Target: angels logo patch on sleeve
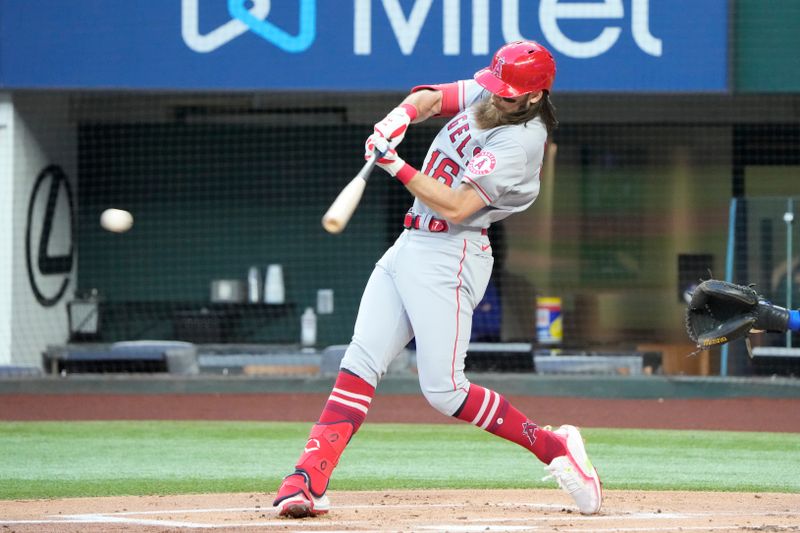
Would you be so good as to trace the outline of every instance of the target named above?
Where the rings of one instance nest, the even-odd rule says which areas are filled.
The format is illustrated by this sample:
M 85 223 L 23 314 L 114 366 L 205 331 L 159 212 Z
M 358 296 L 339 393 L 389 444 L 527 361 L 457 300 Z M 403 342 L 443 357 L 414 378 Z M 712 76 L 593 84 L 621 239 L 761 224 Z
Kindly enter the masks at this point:
M 496 158 L 490 151 L 482 150 L 470 160 L 467 171 L 476 176 L 484 176 L 490 174 L 495 168 L 497 163 Z

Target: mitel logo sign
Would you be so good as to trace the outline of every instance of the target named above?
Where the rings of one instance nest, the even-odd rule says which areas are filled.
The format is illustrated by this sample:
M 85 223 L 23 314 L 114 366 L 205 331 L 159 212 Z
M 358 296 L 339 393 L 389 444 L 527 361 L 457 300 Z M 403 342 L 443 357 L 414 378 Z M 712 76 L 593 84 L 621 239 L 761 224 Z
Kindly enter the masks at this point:
M 623 30 L 620 20 L 625 18 L 625 5 L 622 0 L 604 0 L 600 2 L 582 2 L 558 0 L 539 0 L 538 11 L 520 9 L 520 0 L 495 0 L 495 6 L 501 4 L 501 27 L 503 42 L 527 39 L 520 30 L 520 16 L 536 17 L 547 46 L 565 56 L 578 59 L 594 58 L 608 52 L 619 40 Z M 298 34 L 291 34 L 268 20 L 271 9 L 271 0 L 226 0 L 230 20 L 204 35 L 199 32 L 199 0 L 182 0 L 182 37 L 187 46 L 200 54 L 214 51 L 249 30 L 285 52 L 298 53 L 306 51 L 316 40 L 317 8 L 316 0 L 298 0 Z M 353 0 L 353 53 L 358 56 L 372 55 L 373 31 L 387 32 L 385 28 L 373 29 L 373 4 L 380 6 L 389 22 L 390 29 L 403 55 L 411 55 L 434 5 L 434 0 L 415 0 L 406 16 L 400 0 Z M 645 54 L 657 57 L 662 56 L 662 40 L 650 34 L 650 0 L 630 0 L 630 31 L 636 46 Z M 442 18 L 442 54 L 452 56 L 461 55 L 462 0 L 441 0 Z M 490 0 L 471 0 L 470 53 L 474 56 L 490 55 Z M 580 40 L 562 28 L 576 21 L 596 23 L 592 31 Z
M 199 0 L 182 0 L 182 37 L 187 46 L 196 52 L 205 53 L 213 51 L 246 32 L 251 31 L 284 51 L 294 53 L 302 52 L 309 48 L 316 38 L 316 0 L 299 0 L 299 32 L 295 35 L 290 34 L 276 25 L 266 20 L 271 9 L 271 0 L 228 0 L 227 5 L 231 20 L 204 34 L 199 33 Z

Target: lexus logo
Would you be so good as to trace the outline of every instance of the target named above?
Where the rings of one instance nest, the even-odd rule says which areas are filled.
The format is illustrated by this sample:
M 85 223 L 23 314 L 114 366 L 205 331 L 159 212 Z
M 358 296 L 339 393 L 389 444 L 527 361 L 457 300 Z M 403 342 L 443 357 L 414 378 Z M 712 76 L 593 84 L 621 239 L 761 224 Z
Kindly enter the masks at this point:
M 59 302 L 68 287 L 73 266 L 74 213 L 72 192 L 67 175 L 58 165 L 50 165 L 41 171 L 36 180 L 31 194 L 28 208 L 26 232 L 26 262 L 30 286 L 37 300 L 42 306 L 49 307 Z

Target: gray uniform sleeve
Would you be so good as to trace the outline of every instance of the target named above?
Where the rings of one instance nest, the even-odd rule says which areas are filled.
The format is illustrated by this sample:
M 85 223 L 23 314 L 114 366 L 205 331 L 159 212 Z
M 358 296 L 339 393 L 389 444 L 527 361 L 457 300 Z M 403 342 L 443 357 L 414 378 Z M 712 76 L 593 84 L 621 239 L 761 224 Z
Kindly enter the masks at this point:
M 543 137 L 536 131 L 524 131 L 522 126 L 502 128 L 493 136 L 482 150 L 470 160 L 462 181 L 471 185 L 487 205 L 497 209 L 513 212 L 527 208 L 533 201 L 538 193 L 539 181 L 539 172 L 543 158 L 545 136 Z M 515 138 L 523 135 L 523 142 Z
M 477 102 L 487 97 L 490 93 L 484 89 L 473 79 L 469 80 L 464 80 L 459 83 L 463 83 L 464 99 L 464 103 L 460 110 L 463 110 L 471 106 Z

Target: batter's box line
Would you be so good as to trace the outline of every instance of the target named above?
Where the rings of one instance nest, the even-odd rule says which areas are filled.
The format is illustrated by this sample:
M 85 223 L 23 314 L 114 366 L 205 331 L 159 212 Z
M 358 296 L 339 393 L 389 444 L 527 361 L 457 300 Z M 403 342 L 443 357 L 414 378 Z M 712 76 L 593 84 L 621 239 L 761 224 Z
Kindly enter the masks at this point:
M 654 514 L 670 518 L 688 518 L 717 517 L 730 516 L 734 517 L 741 516 L 779 516 L 800 517 L 800 512 L 786 511 L 715 511 L 712 512 L 652 513 Z M 491 506 L 509 508 L 526 507 L 544 510 L 554 510 L 569 509 L 567 505 L 542 504 L 538 503 L 498 503 Z M 602 511 L 599 515 L 585 516 L 579 515 L 580 519 L 594 519 L 599 517 L 616 518 L 623 518 L 627 516 L 637 515 L 637 511 L 622 511 L 623 514 L 614 515 L 604 514 Z
M 672 531 L 684 532 L 689 531 L 718 531 L 747 530 L 747 527 L 735 524 L 730 525 L 710 526 L 676 526 L 654 527 L 619 528 L 620 527 L 606 528 L 593 528 L 589 529 L 573 528 L 560 528 L 559 531 L 570 533 L 617 533 L 621 532 L 646 533 L 652 533 Z M 796 531 L 795 526 L 769 525 L 769 531 Z M 756 526 L 753 530 L 760 530 Z
M 28 525 L 39 524 L 43 525 L 74 524 L 113 524 L 133 526 L 145 526 L 168 527 L 186 529 L 209 529 L 262 527 L 286 527 L 289 521 L 285 519 L 281 520 L 267 520 L 244 522 L 226 522 L 222 524 L 213 524 L 172 520 L 142 519 L 114 516 L 107 514 L 77 514 L 75 515 L 67 515 L 53 519 L 31 520 L 0 520 L 0 524 L 15 525 Z M 310 529 L 316 532 L 321 531 L 315 528 L 337 526 L 343 527 L 363 525 L 370 522 L 366 520 L 341 521 L 327 520 L 323 522 L 305 521 L 292 521 L 292 527 L 299 529 Z M 127 512 L 127 516 L 136 512 Z M 171 511 L 163 511 L 167 513 Z
M 215 513 L 238 512 L 258 512 L 277 513 L 277 508 L 270 506 L 265 507 L 210 508 L 152 510 L 148 511 L 116 511 L 105 513 L 92 513 L 97 514 L 119 516 L 144 515 L 156 515 L 168 513 Z M 467 504 L 461 503 L 436 503 L 430 504 L 427 503 L 423 504 L 368 504 L 336 505 L 335 510 L 348 509 L 399 508 L 425 508 L 456 507 L 460 508 L 467 507 Z M 78 514 L 76 515 L 65 515 L 68 516 L 84 516 L 84 514 Z M 562 506 L 553 506 L 561 508 Z
M 661 513 L 652 512 L 648 513 L 599 514 L 595 515 L 578 515 L 569 517 L 569 521 L 590 521 L 613 520 L 660 519 L 686 519 L 707 516 L 711 516 L 704 513 L 695 515 L 682 513 Z M 466 522 L 504 522 L 563 521 L 566 517 L 562 514 L 557 516 L 545 516 L 489 518 L 481 518 L 467 519 Z

